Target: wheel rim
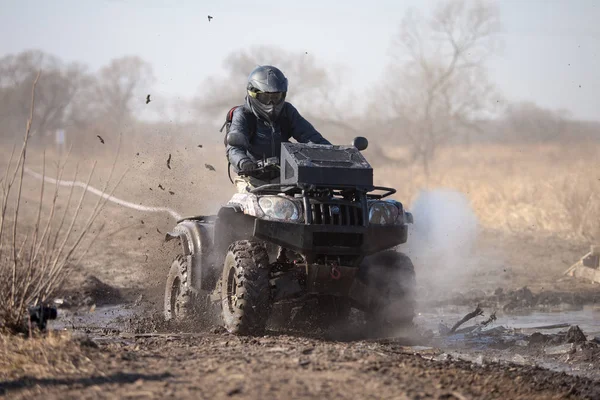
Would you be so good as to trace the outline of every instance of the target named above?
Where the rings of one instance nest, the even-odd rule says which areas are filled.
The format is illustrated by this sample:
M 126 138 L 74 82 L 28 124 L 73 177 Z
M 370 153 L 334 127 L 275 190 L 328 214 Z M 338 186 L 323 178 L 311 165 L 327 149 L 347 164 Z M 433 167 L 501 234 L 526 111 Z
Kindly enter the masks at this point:
M 227 304 L 229 312 L 232 313 L 234 312 L 234 304 L 236 299 L 237 287 L 235 276 L 235 268 L 231 267 L 229 269 L 227 280 Z
M 179 316 L 179 304 L 178 299 L 180 295 L 181 291 L 181 283 L 179 278 L 176 278 L 173 283 L 171 290 L 170 308 L 171 316 L 175 318 Z

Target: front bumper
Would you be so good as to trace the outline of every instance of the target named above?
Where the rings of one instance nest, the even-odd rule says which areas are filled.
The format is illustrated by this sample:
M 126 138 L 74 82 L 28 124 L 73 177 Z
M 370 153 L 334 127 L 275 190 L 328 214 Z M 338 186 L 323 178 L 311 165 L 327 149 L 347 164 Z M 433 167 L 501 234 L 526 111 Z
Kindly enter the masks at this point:
M 361 226 L 311 225 L 256 219 L 254 226 L 254 236 L 264 241 L 268 241 L 303 254 L 342 255 L 370 255 L 406 242 L 408 229 L 407 224 L 386 226 L 379 225 Z

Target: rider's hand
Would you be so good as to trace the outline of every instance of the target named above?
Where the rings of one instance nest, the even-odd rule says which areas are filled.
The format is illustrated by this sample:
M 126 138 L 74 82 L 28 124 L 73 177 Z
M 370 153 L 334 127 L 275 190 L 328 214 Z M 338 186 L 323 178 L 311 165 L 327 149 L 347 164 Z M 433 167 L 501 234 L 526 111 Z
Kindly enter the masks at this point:
M 247 172 L 255 170 L 258 167 L 256 163 L 249 159 L 245 159 L 247 160 L 243 160 L 240 164 L 240 170 L 244 172 Z

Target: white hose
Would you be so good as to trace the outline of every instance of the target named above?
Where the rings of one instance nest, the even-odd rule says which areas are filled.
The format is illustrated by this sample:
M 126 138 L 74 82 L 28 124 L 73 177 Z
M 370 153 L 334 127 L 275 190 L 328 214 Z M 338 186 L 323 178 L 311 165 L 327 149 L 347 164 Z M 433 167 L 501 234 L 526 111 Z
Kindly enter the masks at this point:
M 151 207 L 135 204 L 115 197 L 107 194 L 93 187 L 88 186 L 87 189 L 90 192 L 117 204 L 140 211 L 155 212 L 167 212 L 176 220 L 182 219 L 181 215 L 172 209 L 163 207 Z M 87 188 L 85 183 L 78 181 L 69 181 L 57 180 L 40 174 L 33 171 L 26 167 L 25 168 L 25 172 L 36 178 L 53 184 L 57 184 L 70 187 L 75 186 L 85 189 Z

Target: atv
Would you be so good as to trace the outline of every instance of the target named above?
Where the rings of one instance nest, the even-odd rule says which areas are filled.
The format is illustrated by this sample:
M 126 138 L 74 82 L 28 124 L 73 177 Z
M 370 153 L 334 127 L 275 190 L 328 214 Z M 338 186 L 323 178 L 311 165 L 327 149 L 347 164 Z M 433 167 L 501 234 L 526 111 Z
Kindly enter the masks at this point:
M 164 302 L 165 320 L 184 321 L 216 308 L 221 322 L 229 332 L 241 335 L 261 335 L 264 331 L 275 304 L 312 304 L 309 314 L 325 325 L 348 318 L 351 308 L 363 311 L 368 329 L 378 332 L 411 326 L 414 314 L 415 271 L 410 258 L 395 248 L 407 241 L 408 225 L 414 220 L 399 201 L 383 199 L 395 193 L 395 189 L 373 185 L 373 169 L 361 153 L 369 144 L 365 137 L 356 137 L 351 145 L 322 145 L 285 142 L 281 144 L 281 160 L 265 160 L 259 164 L 262 172 L 278 171 L 280 183 L 268 184 L 235 194 L 214 216 L 196 216 L 182 219 L 166 237 L 166 241 L 178 239 L 180 247 L 168 273 Z

